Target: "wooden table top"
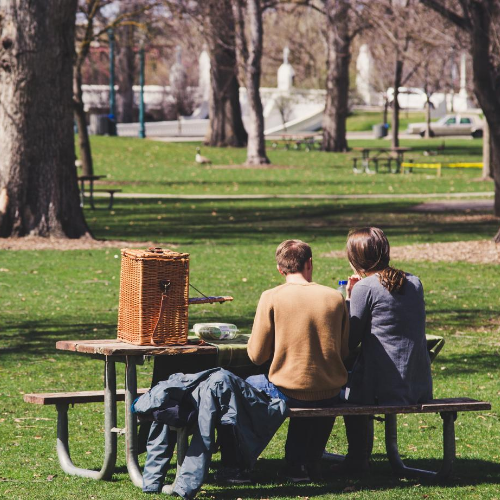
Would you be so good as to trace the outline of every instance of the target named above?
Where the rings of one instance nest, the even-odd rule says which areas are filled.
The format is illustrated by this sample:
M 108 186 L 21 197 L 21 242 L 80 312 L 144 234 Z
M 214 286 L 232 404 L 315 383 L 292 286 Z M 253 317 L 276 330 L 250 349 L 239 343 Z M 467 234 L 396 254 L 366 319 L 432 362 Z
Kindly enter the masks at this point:
M 99 180 L 106 177 L 106 175 L 81 175 L 76 178 L 80 181 L 88 181 Z
M 205 354 L 217 354 L 217 346 L 207 344 L 201 345 L 191 343 L 184 345 L 158 346 L 139 346 L 127 343 L 114 339 L 105 339 L 101 340 L 78 340 L 58 341 L 55 349 L 86 354 L 96 354 L 110 356 L 132 356 L 151 355 L 155 356 L 160 355 Z
M 412 148 L 408 147 L 354 147 L 351 149 L 358 151 L 385 151 L 400 152 L 404 152 L 412 150 Z

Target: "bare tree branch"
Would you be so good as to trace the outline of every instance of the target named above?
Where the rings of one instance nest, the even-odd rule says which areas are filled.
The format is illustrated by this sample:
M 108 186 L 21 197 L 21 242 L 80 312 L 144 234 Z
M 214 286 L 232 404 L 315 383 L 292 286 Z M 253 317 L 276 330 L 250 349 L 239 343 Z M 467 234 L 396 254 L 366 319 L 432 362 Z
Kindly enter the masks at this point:
M 466 18 L 459 15 L 446 7 L 440 2 L 437 0 L 420 0 L 421 3 L 432 9 L 437 12 L 445 18 L 460 28 L 465 30 L 470 31 L 472 27 L 470 21 Z

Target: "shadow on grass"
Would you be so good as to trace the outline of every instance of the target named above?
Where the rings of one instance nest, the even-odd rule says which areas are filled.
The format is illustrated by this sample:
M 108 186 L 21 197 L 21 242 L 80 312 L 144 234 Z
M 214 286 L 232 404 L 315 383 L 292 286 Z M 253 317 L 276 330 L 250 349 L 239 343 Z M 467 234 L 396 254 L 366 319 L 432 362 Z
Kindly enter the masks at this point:
M 494 220 L 479 221 L 475 220 L 444 220 L 448 212 L 443 212 L 437 217 L 432 214 L 417 214 L 411 210 L 415 203 L 402 201 L 394 202 L 356 202 L 340 200 L 192 200 L 188 202 L 175 200 L 132 200 L 120 199 L 116 204 L 114 213 L 101 211 L 86 213 L 95 237 L 110 239 L 133 238 L 137 240 L 148 240 L 169 237 L 176 241 L 189 239 L 230 240 L 242 240 L 267 239 L 275 241 L 293 233 L 309 239 L 325 238 L 344 241 L 348 230 L 355 226 L 376 225 L 387 231 L 392 240 L 396 238 L 409 243 L 413 241 L 424 242 L 469 239 L 482 239 L 487 235 L 494 235 L 498 229 L 498 222 Z
M 440 377 L 448 377 L 455 378 L 462 375 L 481 375 L 497 371 L 500 364 L 500 353 L 498 352 L 485 351 L 473 353 L 470 352 L 458 354 L 448 354 L 447 356 L 439 357 L 438 360 L 439 365 L 446 368 L 445 372 L 440 374 Z M 466 358 L 466 362 L 464 362 L 464 358 Z
M 56 351 L 55 345 L 58 340 L 87 340 L 107 338 L 116 338 L 116 324 L 111 325 L 104 323 L 66 323 L 59 321 L 52 323 L 46 323 L 39 321 L 25 321 L 18 324 L 4 327 L 2 331 L 2 343 L 0 347 L 0 358 L 12 356 L 13 354 L 34 356 L 53 355 Z
M 270 497 L 309 497 L 364 490 L 377 491 L 390 490 L 413 489 L 418 485 L 437 485 L 442 488 L 483 484 L 497 484 L 500 478 L 500 464 L 483 460 L 463 459 L 458 459 L 456 463 L 455 472 L 450 479 L 441 481 L 417 479 L 400 479 L 394 476 L 385 457 L 376 457 L 382 459 L 374 461 L 371 475 L 362 479 L 347 479 L 343 477 L 336 478 L 328 469 L 328 464 L 323 464 L 323 476 L 327 479 L 322 482 L 307 484 L 291 484 L 280 478 L 278 474 L 284 465 L 284 461 L 277 459 L 262 459 L 258 461 L 253 474 L 256 484 L 252 486 L 222 486 L 217 489 L 217 498 L 239 498 L 258 499 Z M 407 460 L 405 465 L 431 470 L 439 470 L 442 461 L 435 459 L 429 460 Z M 213 484 L 213 475 L 209 475 L 209 482 Z

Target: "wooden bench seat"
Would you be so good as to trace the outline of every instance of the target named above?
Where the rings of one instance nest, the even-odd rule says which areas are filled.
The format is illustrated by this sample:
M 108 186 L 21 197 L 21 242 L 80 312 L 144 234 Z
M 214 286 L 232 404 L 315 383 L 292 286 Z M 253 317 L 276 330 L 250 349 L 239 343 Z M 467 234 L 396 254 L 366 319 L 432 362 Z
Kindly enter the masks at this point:
M 72 404 L 93 403 L 104 402 L 104 390 L 100 391 L 88 391 L 70 392 L 48 393 L 38 393 L 26 394 L 22 397 L 26 403 L 45 405 Z M 116 390 L 116 401 L 125 401 L 125 390 Z M 142 388 L 137 390 L 138 396 L 145 393 L 150 389 Z
M 385 422 L 385 444 L 388 459 L 395 474 L 400 477 L 413 477 L 433 479 L 445 479 L 451 475 L 456 454 L 454 424 L 459 412 L 486 411 L 491 410 L 491 403 L 467 398 L 448 398 L 444 399 L 436 399 L 426 403 L 411 405 L 374 406 L 345 404 L 330 408 L 296 408 L 290 410 L 289 418 L 337 417 L 352 415 L 368 415 Z M 441 469 L 437 472 L 407 467 L 400 458 L 397 441 L 397 414 L 422 414 L 424 413 L 439 413 L 443 421 L 443 460 Z M 69 456 L 68 433 L 68 409 L 70 404 L 105 402 L 104 391 L 80 391 L 80 392 L 24 394 L 24 402 L 42 405 L 56 405 L 58 413 L 57 432 L 57 449 L 61 468 L 71 474 L 75 474 L 76 469 Z M 112 445 L 113 451 L 100 472 L 87 470 L 82 475 L 96 479 L 110 479 L 113 472 L 116 459 L 116 444 L 109 435 L 123 432 L 113 427 L 105 437 L 107 447 Z M 188 448 L 189 429 L 177 429 L 177 470 L 179 471 Z M 116 401 L 123 401 L 125 397 L 125 390 L 116 390 Z M 162 493 L 171 493 L 173 485 L 165 485 Z M 145 388 L 137 391 L 140 396 L 149 390 Z M 339 461 L 344 458 L 339 455 L 330 455 Z M 104 411 L 115 411 L 112 404 Z M 382 420 L 375 415 L 383 415 Z
M 490 402 L 479 401 L 468 398 L 447 398 L 445 399 L 436 399 L 426 403 L 414 405 L 369 406 L 361 405 L 341 405 L 337 407 L 316 409 L 290 409 L 290 418 L 334 417 L 351 415 L 366 415 L 371 416 L 384 415 L 385 429 L 385 443 L 387 456 L 393 471 L 398 477 L 413 477 L 435 479 L 445 479 L 451 475 L 456 455 L 454 423 L 459 412 L 491 410 Z M 408 467 L 404 464 L 399 454 L 397 440 L 397 414 L 421 414 L 423 413 L 439 413 L 443 421 L 443 459 L 441 469 L 437 472 L 424 470 Z M 343 459 L 343 456 L 331 455 L 335 459 Z

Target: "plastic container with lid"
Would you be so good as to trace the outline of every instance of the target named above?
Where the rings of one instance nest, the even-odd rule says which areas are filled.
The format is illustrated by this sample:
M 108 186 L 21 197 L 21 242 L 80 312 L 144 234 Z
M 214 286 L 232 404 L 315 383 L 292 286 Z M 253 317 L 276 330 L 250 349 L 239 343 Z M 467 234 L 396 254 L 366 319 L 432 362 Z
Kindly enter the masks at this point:
M 233 324 L 223 323 L 198 323 L 193 326 L 192 331 L 199 337 L 205 340 L 232 340 L 238 336 L 238 330 L 237 326 Z

